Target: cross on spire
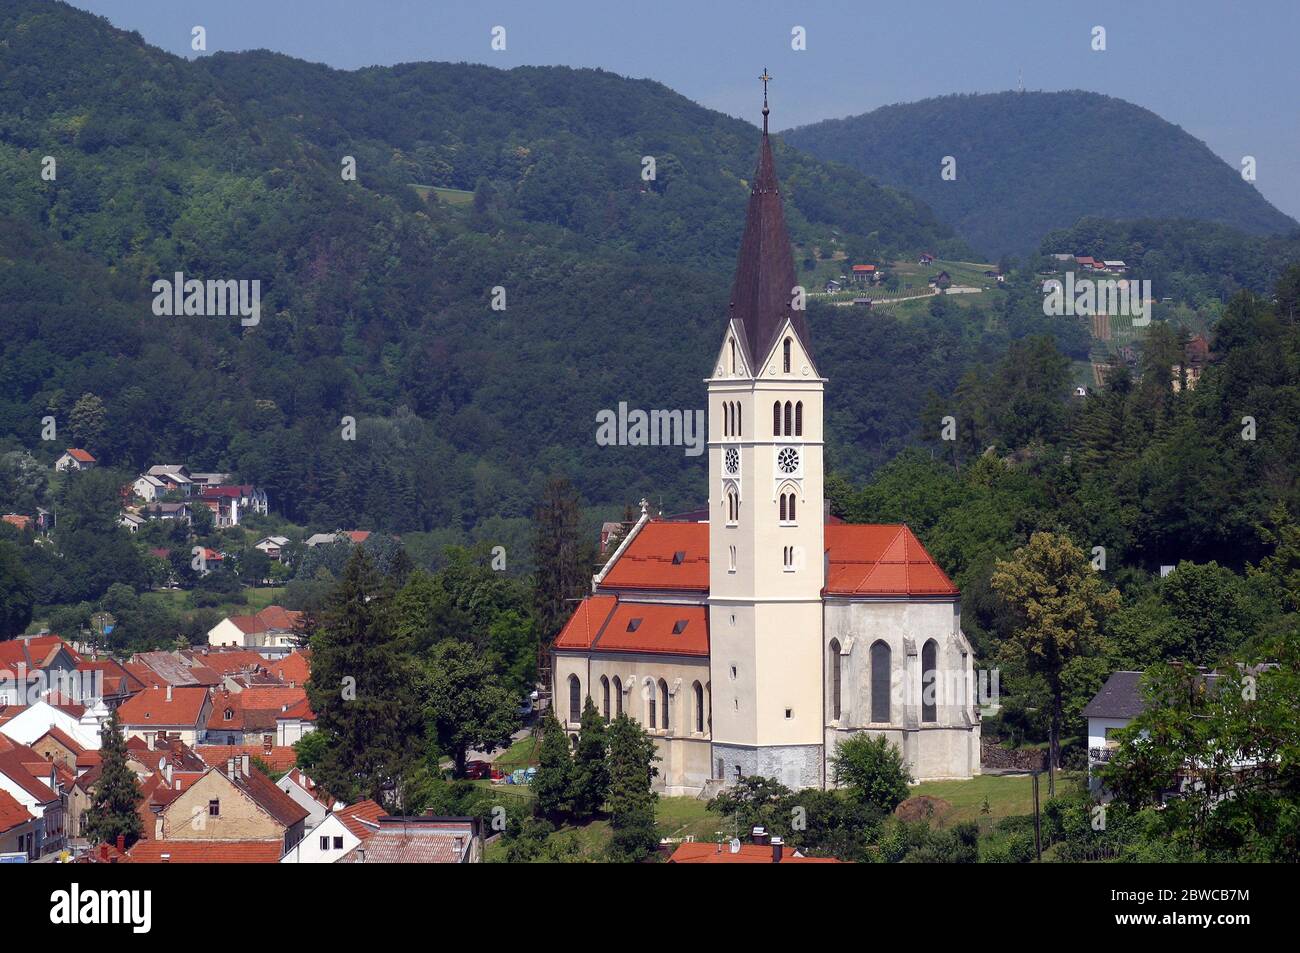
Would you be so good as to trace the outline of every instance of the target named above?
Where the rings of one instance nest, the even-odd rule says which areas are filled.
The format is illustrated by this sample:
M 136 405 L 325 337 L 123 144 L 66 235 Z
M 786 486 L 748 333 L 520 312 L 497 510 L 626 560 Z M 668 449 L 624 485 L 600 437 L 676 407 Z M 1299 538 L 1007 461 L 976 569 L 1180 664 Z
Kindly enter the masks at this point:
M 763 118 L 763 130 L 765 136 L 768 131 L 768 117 L 769 113 L 767 91 L 767 87 L 768 83 L 772 78 L 764 67 L 764 72 L 759 78 L 763 85 L 763 108 L 762 112 Z

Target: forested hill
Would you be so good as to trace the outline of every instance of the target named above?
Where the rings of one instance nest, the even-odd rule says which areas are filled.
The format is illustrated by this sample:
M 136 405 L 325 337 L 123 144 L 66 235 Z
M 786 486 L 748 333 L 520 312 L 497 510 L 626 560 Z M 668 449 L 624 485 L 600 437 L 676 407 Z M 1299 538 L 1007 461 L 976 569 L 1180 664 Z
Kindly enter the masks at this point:
M 83 445 L 123 475 L 162 461 L 227 472 L 266 487 L 277 511 L 317 528 L 476 531 L 487 519 L 524 519 L 550 473 L 572 476 L 589 502 L 617 512 L 644 494 L 672 508 L 695 504 L 703 487 L 702 459 L 675 447 L 599 447 L 595 441 L 596 413 L 610 407 L 700 409 L 708 355 L 718 343 L 758 140 L 756 127 L 700 108 L 658 84 L 589 71 L 427 64 L 345 73 L 263 52 L 184 60 L 146 45 L 140 36 L 59 3 L 0 0 L 0 236 L 0 451 L 26 451 L 47 468 L 63 445 Z M 779 148 L 776 156 L 800 258 L 842 250 L 857 257 L 932 246 L 959 255 L 963 246 L 924 207 L 854 171 Z M 907 374 L 934 335 L 844 321 L 851 343 L 837 364 L 835 324 L 827 322 L 819 353 L 847 381 L 834 412 L 880 462 L 910 438 L 926 387 L 948 389 L 960 367 L 939 362 L 913 372 L 925 380 L 903 399 L 889 374 Z M 151 283 L 178 272 L 187 278 L 260 280 L 262 321 L 246 329 L 233 319 L 154 316 Z M 59 441 L 40 440 L 40 420 L 50 414 L 60 423 Z M 357 420 L 356 441 L 339 439 L 344 416 Z M 357 159 L 356 181 L 340 176 L 344 156 Z M 656 157 L 656 179 L 640 178 L 646 155 Z M 505 311 L 490 308 L 492 288 L 505 289 Z M 868 390 L 849 405 L 848 381 Z M 31 510 L 39 497 L 4 501 Z
M 47 468 L 58 451 L 75 442 L 127 476 L 159 461 L 228 472 L 267 488 L 275 510 L 306 526 L 500 536 L 505 520 L 519 533 L 546 475 L 568 474 L 591 506 L 612 515 L 644 495 L 671 510 L 699 505 L 704 462 L 676 447 L 600 447 L 594 440 L 596 412 L 617 407 L 688 410 L 703 407 L 703 363 L 718 341 L 757 143 L 756 127 L 705 110 L 657 84 L 588 71 L 423 64 L 345 73 L 263 52 L 182 60 L 61 3 L 0 1 L 0 171 L 11 185 L 0 194 L 0 454 L 23 450 Z M 959 319 L 945 300 L 919 321 L 813 305 L 809 320 L 828 377 L 828 459 L 835 470 L 860 479 L 915 439 L 929 393 L 950 394 L 967 368 L 994 366 L 1011 341 L 1045 331 L 1076 361 L 1089 355 L 1080 327 L 1044 317 L 1035 285 L 1014 280 Z M 958 255 L 961 246 L 925 208 L 847 168 L 777 149 L 792 234 L 805 248 L 865 255 L 919 247 Z M 216 318 L 159 318 L 150 311 L 152 280 L 178 271 L 189 277 L 259 279 L 263 285 L 262 320 L 255 328 Z M 37 489 L 5 493 L 9 477 L 0 472 L 0 505 L 26 513 L 47 502 Z M 60 441 L 40 441 L 40 420 L 50 414 L 60 422 Z M 425 201 L 411 185 L 468 191 L 442 199 Z M 340 440 L 343 417 L 357 419 L 357 440 Z M 341 159 L 357 158 L 357 181 L 340 177 Z M 506 311 L 488 307 L 495 285 L 507 291 Z M 639 177 L 646 154 L 657 158 L 654 182 Z M 58 162 L 52 182 L 39 175 L 46 155 Z
M 821 122 L 782 133 L 786 142 L 822 158 L 844 162 L 924 200 L 980 252 L 989 256 L 1030 253 L 1050 230 L 1072 226 L 1080 217 L 1197 219 L 1226 224 L 1260 235 L 1295 230 L 1296 222 L 1272 206 L 1236 169 L 1215 155 L 1203 142 L 1148 110 L 1117 98 L 1081 91 L 955 95 L 883 107 L 859 116 Z M 941 161 L 949 154 L 956 159 L 956 180 L 941 179 Z

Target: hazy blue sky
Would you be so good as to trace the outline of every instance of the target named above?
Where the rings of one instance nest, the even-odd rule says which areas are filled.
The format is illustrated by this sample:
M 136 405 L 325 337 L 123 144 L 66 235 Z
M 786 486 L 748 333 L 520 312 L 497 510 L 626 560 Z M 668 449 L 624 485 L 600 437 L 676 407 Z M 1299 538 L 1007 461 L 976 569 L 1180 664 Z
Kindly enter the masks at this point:
M 664 0 L 642 3 L 601 0 L 530 0 L 459 3 L 412 0 L 75 0 L 74 5 L 105 16 L 118 27 L 138 30 L 150 44 L 190 56 L 190 28 L 199 23 L 207 29 L 208 51 L 266 48 L 341 68 L 424 60 L 481 62 L 506 68 L 522 64 L 588 66 L 660 81 L 706 106 L 757 122 L 759 86 L 755 79 L 765 65 L 772 72 L 773 129 L 869 111 L 877 106 L 955 92 L 983 92 L 1015 88 L 1021 68 L 1026 89 L 1057 90 L 1079 88 L 1110 94 L 1146 107 L 1191 132 L 1237 169 L 1244 154 L 1257 158 L 1259 190 L 1280 209 L 1300 218 L 1300 59 L 1294 46 L 1300 33 L 1300 0 L 1090 0 L 933 0 L 929 2 Z M 490 50 L 490 29 L 497 24 L 507 28 L 507 51 Z M 791 29 L 798 24 L 807 30 L 807 51 L 791 50 Z M 1091 50 L 1093 26 L 1106 27 L 1107 51 Z

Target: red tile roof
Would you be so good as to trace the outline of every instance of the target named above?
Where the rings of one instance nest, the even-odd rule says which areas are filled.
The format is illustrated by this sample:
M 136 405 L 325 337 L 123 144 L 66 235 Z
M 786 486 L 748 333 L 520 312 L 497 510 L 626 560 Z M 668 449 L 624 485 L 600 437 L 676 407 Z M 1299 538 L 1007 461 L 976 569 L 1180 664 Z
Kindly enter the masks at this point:
M 167 689 L 163 687 L 150 687 L 129 698 L 116 710 L 120 724 L 138 727 L 194 727 L 198 725 L 204 704 L 208 696 L 208 689 L 200 686 L 179 686 L 170 688 L 172 699 L 167 701 Z
M 67 448 L 65 452 L 76 460 L 83 463 L 91 463 L 95 462 L 95 458 L 86 450 L 78 448 Z
M 902 524 L 854 524 L 829 522 L 824 529 L 824 541 L 829 554 L 830 572 L 826 587 L 826 595 L 869 596 L 934 595 L 950 597 L 960 594 L 908 527 Z M 600 591 L 626 589 L 708 591 L 708 523 L 651 522 L 645 525 L 602 581 Z
M 708 558 L 708 524 L 653 521 L 643 526 L 601 582 L 601 589 L 632 589 L 706 591 L 709 583 Z
M 75 665 L 81 662 L 81 657 L 56 634 L 27 637 L 20 637 L 0 642 L 0 667 L 13 669 L 20 665 L 26 666 L 29 670 L 42 669 L 51 663 L 62 648 Z
M 700 605 L 655 604 L 621 601 L 612 596 L 600 595 L 585 598 L 555 642 L 556 649 L 708 656 L 709 648 L 707 607 Z
M 8 792 L 0 790 L 0 833 L 7 832 L 17 827 L 35 820 L 25 807 L 15 800 Z
M 140 840 L 127 852 L 131 863 L 278 863 L 281 858 L 281 841 Z
M 361 840 L 365 841 L 374 833 L 378 826 L 378 818 L 386 814 L 383 808 L 373 800 L 367 799 L 338 810 L 336 814 L 347 829 Z
M 295 766 L 297 754 L 291 746 L 272 746 L 269 753 L 264 745 L 256 744 L 246 745 L 196 745 L 193 751 L 208 764 L 214 766 L 224 766 L 230 757 L 240 757 L 245 754 L 253 758 L 259 759 L 275 772 L 286 772 Z
M 585 649 L 590 647 L 617 603 L 617 597 L 612 595 L 597 595 L 584 598 L 557 637 L 554 643 L 554 648 L 565 649 Z
M 268 669 L 285 683 L 293 683 L 299 685 L 304 685 L 310 677 L 310 664 L 309 657 L 302 651 L 294 651 L 279 661 L 268 664 Z
M 57 726 L 51 725 L 47 732 L 39 738 L 36 739 L 37 742 L 48 736 L 56 741 L 80 760 L 80 756 L 85 753 L 86 749 Z
M 732 853 L 727 845 L 697 842 L 680 844 L 669 859 L 669 863 L 739 863 L 744 864 L 773 863 L 773 847 L 753 844 L 741 844 L 738 853 Z M 794 849 L 786 845 L 780 863 L 842 863 L 834 858 L 819 858 L 794 856 Z
M 876 266 L 871 264 L 861 264 L 857 265 L 853 265 L 851 269 L 855 272 L 871 272 L 876 270 Z
M 826 587 L 827 595 L 905 596 L 930 595 L 953 597 L 960 593 L 906 525 L 876 525 L 840 524 L 825 526 L 825 542 L 830 555 L 830 564 Z
M 247 634 L 263 632 L 273 629 L 292 630 L 296 625 L 301 616 L 301 612 L 288 610 L 278 605 L 271 605 L 253 615 L 238 615 L 228 617 L 230 621 Z
M 11 742 L 4 750 L 0 750 L 0 772 L 40 803 L 46 803 L 54 800 L 59 796 L 49 785 L 50 774 L 54 767 L 52 763 L 42 757 L 27 746 Z

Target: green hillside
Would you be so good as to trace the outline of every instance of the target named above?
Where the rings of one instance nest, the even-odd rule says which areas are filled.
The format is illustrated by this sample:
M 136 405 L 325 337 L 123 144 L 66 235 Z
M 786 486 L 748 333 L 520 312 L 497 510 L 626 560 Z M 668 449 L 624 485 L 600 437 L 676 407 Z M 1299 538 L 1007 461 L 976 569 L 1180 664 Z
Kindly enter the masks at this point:
M 1259 235 L 1294 230 L 1296 222 L 1273 207 L 1241 175 L 1190 134 L 1145 109 L 1122 100 L 1088 91 L 955 95 L 884 107 L 859 116 L 821 122 L 783 133 L 786 142 L 821 158 L 846 163 L 883 182 L 917 195 L 984 256 L 1032 252 L 1048 231 L 1073 225 L 1079 217 L 1198 219 L 1225 224 Z M 956 159 L 956 180 L 941 179 L 941 161 L 949 155 Z

